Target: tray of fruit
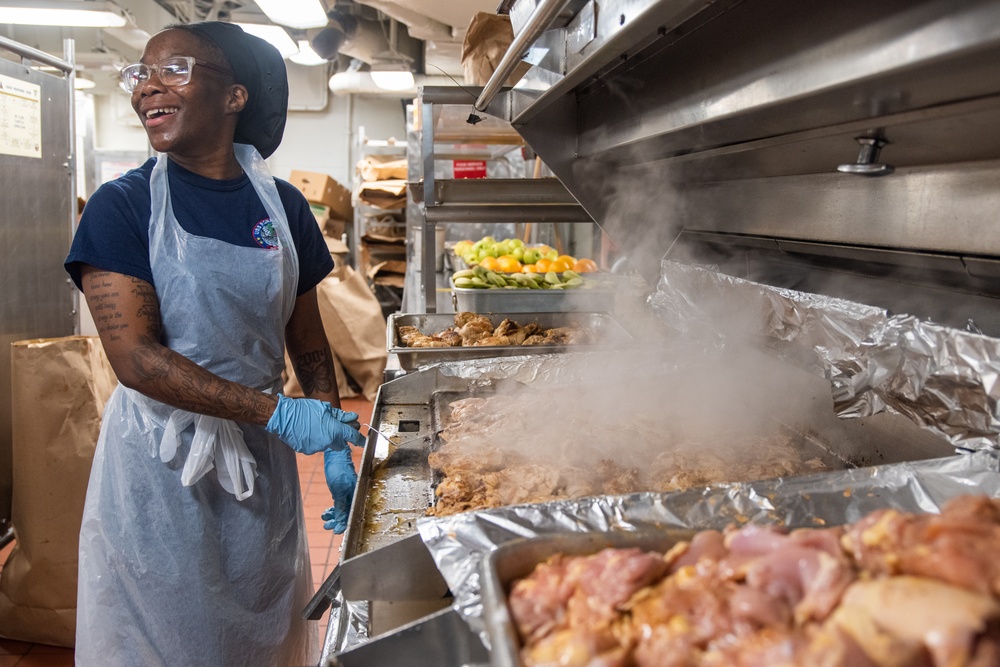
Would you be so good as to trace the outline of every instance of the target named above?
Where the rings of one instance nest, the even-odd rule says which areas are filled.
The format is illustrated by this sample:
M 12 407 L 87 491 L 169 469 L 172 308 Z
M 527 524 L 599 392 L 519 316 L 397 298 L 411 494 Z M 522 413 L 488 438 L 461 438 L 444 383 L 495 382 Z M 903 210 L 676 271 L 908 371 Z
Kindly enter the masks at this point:
M 511 238 L 496 241 L 493 237 L 487 236 L 475 242 L 468 240 L 458 241 L 450 248 L 454 255 L 452 266 L 457 269 L 470 268 L 479 265 L 492 271 L 511 273 L 520 271 L 545 273 L 551 270 L 557 273 L 569 270 L 579 273 L 596 272 L 598 267 L 592 259 L 575 257 L 563 254 L 545 244 L 527 245 L 519 239 Z
M 460 270 L 451 275 L 450 282 L 455 310 L 479 313 L 508 312 L 612 312 L 614 307 L 615 277 L 608 274 L 581 274 L 569 269 L 541 273 L 529 271 L 505 272 L 491 270 L 480 264 L 470 269 Z

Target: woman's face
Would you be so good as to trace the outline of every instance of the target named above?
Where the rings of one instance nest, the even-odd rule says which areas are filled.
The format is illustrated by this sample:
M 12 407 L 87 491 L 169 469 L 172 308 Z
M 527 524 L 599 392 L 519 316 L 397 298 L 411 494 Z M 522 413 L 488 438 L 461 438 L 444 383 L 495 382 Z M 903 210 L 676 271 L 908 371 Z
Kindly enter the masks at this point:
M 195 66 L 192 70 L 190 81 L 184 85 L 168 87 L 161 82 L 158 75 L 151 73 L 149 79 L 137 86 L 131 95 L 131 102 L 145 129 L 155 151 L 187 156 L 206 154 L 222 144 L 232 144 L 232 132 L 221 131 L 227 126 L 234 129 L 237 115 L 243 105 L 231 95 L 233 86 L 229 77 L 212 69 Z M 142 55 L 141 62 L 147 65 L 154 65 L 169 57 L 190 56 L 201 62 L 222 65 L 212 59 L 195 36 L 183 30 L 174 29 L 161 32 L 151 38 Z

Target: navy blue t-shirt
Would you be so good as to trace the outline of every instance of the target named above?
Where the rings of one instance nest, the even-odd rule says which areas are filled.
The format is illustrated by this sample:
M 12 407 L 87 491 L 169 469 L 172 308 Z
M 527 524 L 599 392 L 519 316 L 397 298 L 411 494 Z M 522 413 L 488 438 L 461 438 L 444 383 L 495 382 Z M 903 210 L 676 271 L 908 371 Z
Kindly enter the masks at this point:
M 100 187 L 86 205 L 64 267 L 81 290 L 81 268 L 83 264 L 141 279 L 154 285 L 149 258 L 149 222 L 151 211 L 150 177 L 156 159 L 151 159 L 140 167 Z M 215 180 L 202 177 L 170 161 L 167 170 L 173 212 L 181 227 L 189 233 L 247 247 L 275 247 L 276 241 L 265 209 L 246 174 L 234 179 Z M 280 199 L 284 207 L 299 260 L 299 278 L 297 296 L 307 292 L 325 278 L 334 267 L 328 248 L 307 202 L 298 190 L 286 181 L 275 179 Z

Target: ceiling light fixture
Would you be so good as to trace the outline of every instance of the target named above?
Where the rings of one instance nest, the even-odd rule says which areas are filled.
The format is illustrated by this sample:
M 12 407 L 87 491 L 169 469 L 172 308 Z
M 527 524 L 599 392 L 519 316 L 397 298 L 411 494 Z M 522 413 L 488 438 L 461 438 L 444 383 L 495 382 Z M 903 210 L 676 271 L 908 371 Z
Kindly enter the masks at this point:
M 0 5 L 0 24 L 20 24 L 27 25 L 89 27 L 123 27 L 128 22 L 124 10 L 110 2 L 103 0 L 1 0 Z
M 282 57 L 286 59 L 298 52 L 298 47 L 285 30 L 281 26 L 245 23 L 236 23 L 246 32 L 256 36 L 268 42 L 277 48 Z
M 411 64 L 412 59 L 402 54 L 397 51 L 397 23 L 395 19 L 390 19 L 390 29 L 388 38 L 389 50 L 374 55 L 370 66 L 372 79 L 376 86 L 384 90 L 397 91 L 412 89 L 415 85 Z
M 314 66 L 326 64 L 328 60 L 321 56 L 313 49 L 308 40 L 298 40 L 298 53 L 289 57 L 290 61 L 297 64 L 307 66 Z
M 376 86 L 385 90 L 397 91 L 413 89 L 415 85 L 414 77 L 408 60 L 397 58 L 375 56 L 371 65 L 371 77 Z
M 319 0 L 254 0 L 264 13 L 272 22 L 285 26 L 298 29 L 305 29 L 322 27 L 328 24 L 328 18 L 323 5 Z

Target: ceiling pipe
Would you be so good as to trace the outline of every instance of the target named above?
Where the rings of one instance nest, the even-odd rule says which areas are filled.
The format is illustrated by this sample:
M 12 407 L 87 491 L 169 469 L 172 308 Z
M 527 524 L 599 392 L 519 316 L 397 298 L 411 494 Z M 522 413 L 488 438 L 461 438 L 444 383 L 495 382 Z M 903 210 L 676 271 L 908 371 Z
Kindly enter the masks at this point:
M 451 26 L 435 20 L 406 7 L 389 0 L 355 0 L 360 4 L 371 7 L 380 11 L 387 16 L 400 22 L 407 26 L 409 35 L 414 38 L 427 41 L 451 41 L 455 39 Z
M 389 49 L 389 43 L 379 22 L 362 19 L 350 15 L 337 12 L 330 12 L 330 21 L 325 28 L 307 31 L 307 35 L 314 50 L 321 56 L 328 59 L 335 59 L 338 53 L 354 58 L 369 64 L 374 60 L 374 56 Z

